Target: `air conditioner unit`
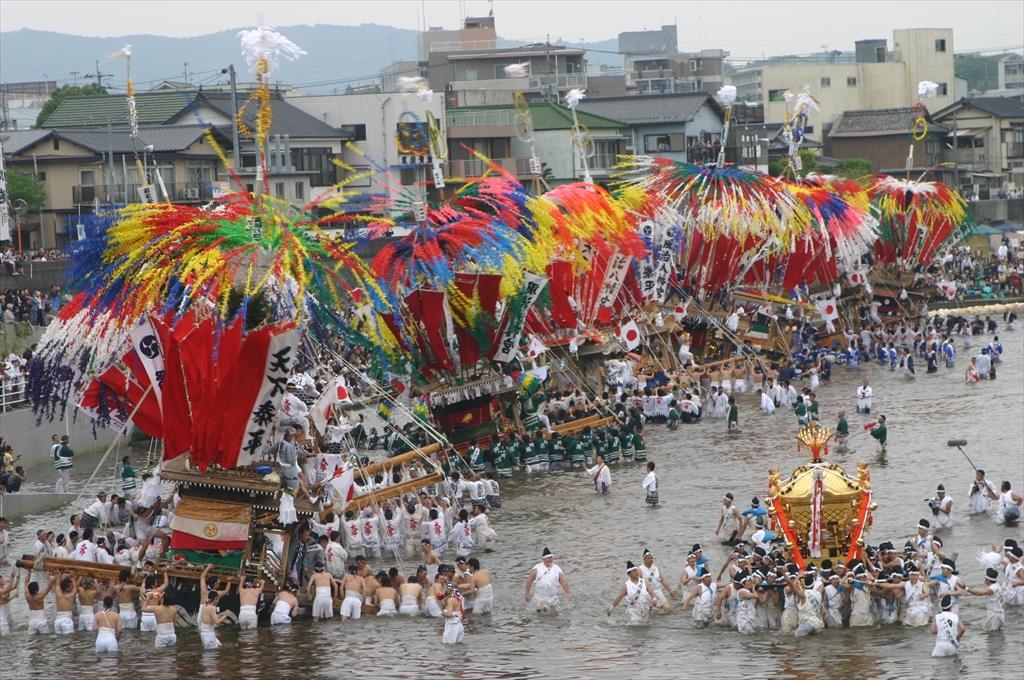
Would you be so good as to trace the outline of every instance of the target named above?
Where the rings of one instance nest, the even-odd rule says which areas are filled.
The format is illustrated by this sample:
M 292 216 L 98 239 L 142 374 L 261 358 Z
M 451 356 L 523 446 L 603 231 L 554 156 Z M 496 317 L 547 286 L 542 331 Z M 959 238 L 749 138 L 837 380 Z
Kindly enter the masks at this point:
M 199 187 L 186 187 L 185 192 L 185 197 L 188 199 L 199 199 Z

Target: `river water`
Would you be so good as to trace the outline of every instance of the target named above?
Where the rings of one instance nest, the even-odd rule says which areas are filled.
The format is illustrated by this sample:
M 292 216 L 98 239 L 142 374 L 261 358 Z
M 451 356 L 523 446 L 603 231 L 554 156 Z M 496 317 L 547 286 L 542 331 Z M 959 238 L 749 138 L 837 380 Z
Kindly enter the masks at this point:
M 220 628 L 221 649 L 204 653 L 195 630 L 179 630 L 177 648 L 154 651 L 152 635 L 132 631 L 122 637 L 120 656 L 96 660 L 93 635 L 28 637 L 23 597 L 11 605 L 15 634 L 0 640 L 0 677 L 7 679 L 138 674 L 149 680 L 178 677 L 331 678 L 370 673 L 376 677 L 475 678 L 681 678 L 695 673 L 705 677 L 820 678 L 1024 677 L 1024 611 L 1009 608 L 1004 632 L 982 632 L 983 599 L 964 596 L 960 614 L 969 627 L 958 659 L 930 659 L 933 638 L 925 628 L 846 629 L 798 639 L 769 631 L 744 637 L 728 629 L 696 630 L 688 611 L 653 616 L 649 626 L 627 626 L 619 613 L 608 619 L 604 612 L 624 579 L 625 560 L 638 561 L 644 548 L 650 548 L 673 588 L 691 543 L 702 542 L 716 573 L 728 551 L 713 540 L 722 493 L 731 490 L 744 508 L 752 495 L 765 496 L 768 467 L 779 467 L 784 477 L 807 457 L 795 451 L 796 420 L 789 411 L 760 415 L 753 394 L 739 398 L 741 431 L 728 434 L 723 421 L 709 420 L 671 432 L 657 425 L 647 428 L 649 458 L 658 464 L 662 508 L 645 509 L 640 483 L 645 473 L 637 463 L 613 468 L 613 493 L 597 498 L 581 473 L 564 472 L 535 474 L 503 483 L 504 507 L 492 515 L 501 540 L 495 552 L 478 556 L 495 577 L 496 612 L 492 616 L 470 617 L 464 642 L 452 648 L 441 644 L 441 623 L 427 619 L 296 622 L 290 627 L 241 632 L 234 625 Z M 889 416 L 889 449 L 886 461 L 875 459 L 873 441 L 862 433 L 851 437 L 851 453 L 833 456 L 851 472 L 857 460 L 869 460 L 878 510 L 867 542 L 904 541 L 913 534 L 919 518 L 931 516 L 924 501 L 943 482 L 954 499 L 955 527 L 945 532 L 946 551 L 959 553 L 958 566 L 968 585 L 980 585 L 983 571 L 974 558 L 978 551 L 1011 536 L 1024 541 L 1024 531 L 997 526 L 990 518 L 964 516 L 964 497 L 974 471 L 947 439 L 968 439 L 967 453 L 995 484 L 1008 478 L 1018 490 L 1024 481 L 1024 333 L 1003 333 L 1006 350 L 996 381 L 970 386 L 963 384 L 964 351 L 958 359 L 958 368 L 910 381 L 875 365 L 851 371 L 839 366 L 818 391 L 823 423 L 832 425 L 837 410 L 846 409 L 852 432 L 861 433 L 866 417 L 855 413 L 855 388 L 866 374 L 875 386 L 875 413 Z M 523 598 L 524 579 L 547 545 L 571 582 L 574 599 L 556 619 L 531 613 Z M 13 556 L 30 550 L 36 528 L 65 529 L 67 511 L 26 518 L 12 528 Z M 93 485 L 114 488 L 109 476 Z

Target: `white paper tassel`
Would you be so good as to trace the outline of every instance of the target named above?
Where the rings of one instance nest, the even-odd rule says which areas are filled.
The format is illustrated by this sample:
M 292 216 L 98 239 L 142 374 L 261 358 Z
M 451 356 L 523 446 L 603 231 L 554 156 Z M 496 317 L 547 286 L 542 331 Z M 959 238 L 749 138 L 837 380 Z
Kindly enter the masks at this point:
M 290 493 L 282 492 L 280 500 L 278 521 L 283 527 L 297 522 L 298 519 L 294 503 L 294 499 Z
M 258 65 L 261 59 L 266 60 L 268 77 L 279 68 L 281 58 L 293 61 L 307 53 L 294 43 L 268 26 L 260 26 L 255 29 L 240 31 L 238 35 L 241 40 L 241 49 L 252 74 L 258 74 Z

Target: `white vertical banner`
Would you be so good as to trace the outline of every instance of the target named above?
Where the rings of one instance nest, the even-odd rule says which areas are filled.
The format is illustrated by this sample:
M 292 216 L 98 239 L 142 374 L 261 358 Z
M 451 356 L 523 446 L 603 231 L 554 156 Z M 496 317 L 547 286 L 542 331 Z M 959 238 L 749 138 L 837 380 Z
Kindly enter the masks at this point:
M 269 436 L 270 424 L 276 420 L 278 408 L 286 392 L 286 385 L 296 358 L 299 339 L 299 334 L 296 329 L 273 336 L 269 344 L 265 365 L 260 367 L 263 372 L 264 378 L 256 398 L 252 404 L 241 447 L 239 451 L 236 467 L 248 466 L 261 452 L 264 442 Z
M 4 162 L 2 144 L 0 144 L 0 242 L 5 241 L 9 241 L 11 237 L 10 224 L 11 226 L 11 218 L 10 214 L 11 202 L 8 195 L 8 187 Z
M 525 321 L 527 313 L 536 301 L 547 282 L 547 278 L 531 273 L 527 273 L 524 280 L 525 298 L 523 306 L 513 319 L 511 309 L 506 310 L 503 322 L 503 330 L 497 345 L 497 350 L 491 359 L 498 362 L 510 362 L 517 354 L 519 341 Z
M 164 359 L 162 349 L 157 335 L 148 319 L 144 319 L 129 331 L 132 346 L 145 370 L 150 382 L 158 404 L 162 407 L 162 385 L 164 377 Z
M 655 283 L 655 276 L 657 269 L 657 252 L 659 241 L 658 234 L 660 225 L 650 219 L 645 219 L 637 225 L 638 234 L 643 238 L 648 248 L 648 253 L 639 263 L 639 272 L 638 281 L 643 298 L 648 301 L 652 301 L 654 297 Z
M 605 273 L 604 279 L 596 301 L 596 309 L 599 315 L 601 309 L 611 310 L 620 290 L 633 258 L 620 252 L 616 252 L 609 261 Z

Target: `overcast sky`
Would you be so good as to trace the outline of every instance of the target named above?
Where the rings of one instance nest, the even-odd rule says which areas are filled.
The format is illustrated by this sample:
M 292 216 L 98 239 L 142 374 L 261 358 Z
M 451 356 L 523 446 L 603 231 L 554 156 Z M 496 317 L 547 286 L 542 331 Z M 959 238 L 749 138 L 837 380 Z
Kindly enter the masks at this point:
M 843 1 L 768 1 L 550 0 L 494 0 L 493 4 L 499 35 L 510 39 L 542 40 L 549 31 L 552 39 L 593 41 L 617 37 L 619 31 L 649 29 L 676 22 L 679 28 L 679 49 L 725 48 L 736 58 L 756 58 L 766 54 L 805 53 L 822 49 L 852 49 L 854 40 L 862 38 L 890 38 L 893 28 L 938 27 L 954 29 L 955 51 L 1024 49 L 1024 3 L 1019 0 Z M 144 33 L 172 36 L 189 36 L 254 25 L 262 12 L 264 22 L 274 26 L 322 23 L 348 25 L 375 23 L 411 29 L 421 28 L 424 9 L 427 25 L 457 28 L 463 9 L 470 16 L 486 15 L 491 5 L 487 0 L 321 0 L 236 1 L 222 0 L 144 0 L 124 1 L 51 0 L 1 0 L 0 25 L 4 31 L 28 28 L 92 36 L 115 36 Z

